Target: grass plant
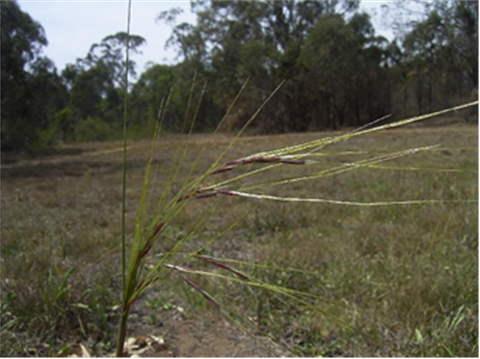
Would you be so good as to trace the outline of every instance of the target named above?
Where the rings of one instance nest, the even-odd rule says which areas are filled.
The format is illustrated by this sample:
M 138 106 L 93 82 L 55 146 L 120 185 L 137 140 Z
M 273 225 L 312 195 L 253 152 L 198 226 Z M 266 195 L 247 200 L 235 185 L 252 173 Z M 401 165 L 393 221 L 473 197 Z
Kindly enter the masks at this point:
M 266 201 L 297 202 L 364 207 L 414 205 L 432 205 L 449 202 L 478 203 L 472 199 L 417 199 L 370 201 L 355 201 L 324 198 L 277 195 L 275 189 L 281 186 L 301 185 L 307 181 L 318 180 L 358 170 L 375 168 L 382 171 L 385 162 L 435 149 L 437 145 L 382 152 L 373 156 L 369 153 L 357 153 L 358 159 L 324 167 L 322 158 L 329 154 L 322 152 L 326 147 L 378 132 L 403 126 L 476 105 L 478 101 L 436 112 L 370 128 L 366 127 L 341 135 L 328 137 L 268 151 L 263 151 L 225 162 L 225 158 L 246 127 L 254 120 L 268 101 L 281 87 L 281 83 L 263 103 L 239 132 L 226 146 L 212 164 L 199 171 L 197 167 L 208 145 L 201 149 L 183 179 L 178 178 L 179 169 L 184 165 L 187 148 L 179 146 L 171 160 L 168 178 L 153 210 L 146 210 L 147 194 L 151 180 L 152 160 L 159 131 L 155 130 L 149 160 L 147 164 L 134 235 L 130 245 L 130 258 L 127 266 L 124 258 L 126 251 L 125 232 L 122 224 L 122 272 L 124 276 L 122 308 L 116 354 L 122 357 L 129 313 L 132 306 L 152 284 L 162 279 L 165 271 L 172 270 L 180 273 L 184 282 L 195 290 L 216 308 L 232 319 L 225 307 L 203 288 L 185 275 L 200 275 L 229 281 L 239 285 L 266 290 L 293 300 L 319 314 L 326 315 L 328 311 L 319 308 L 308 301 L 313 296 L 305 291 L 257 279 L 219 260 L 200 254 L 228 232 L 236 223 L 192 250 L 185 244 L 195 239 L 201 228 L 221 205 L 221 198 L 211 207 L 205 206 L 184 236 L 176 241 L 158 260 L 146 265 L 148 255 L 170 226 L 193 201 L 210 199 L 214 197 L 235 197 Z M 194 80 L 183 126 L 191 136 L 201 99 L 194 110 L 190 111 L 195 82 Z M 266 171 L 276 171 L 285 167 L 294 167 L 309 166 L 309 170 L 302 174 L 294 169 L 287 176 L 279 173 L 273 180 L 263 181 Z M 205 260 L 210 266 L 221 271 L 200 270 L 184 264 L 193 260 Z M 124 141 L 123 179 L 126 179 L 126 142 Z M 124 180 L 123 185 L 123 218 L 125 218 L 126 184 Z M 415 169 L 399 166 L 398 170 L 408 171 Z M 150 213 L 150 217 L 145 220 L 144 213 Z M 216 179 L 226 174 L 228 178 Z M 123 122 L 127 123 L 127 111 Z M 234 100 L 230 109 L 236 104 Z M 338 322 L 346 322 L 337 318 Z
M 321 170 L 313 169 L 317 165 L 322 165 L 320 158 L 325 147 L 361 136 L 423 120 L 438 115 L 475 105 L 479 102 L 440 112 L 417 117 L 370 129 L 312 141 L 298 145 L 267 152 L 261 152 L 221 164 L 226 151 L 203 173 L 195 179 L 191 179 L 196 164 L 201 160 L 197 158 L 176 193 L 168 200 L 164 192 L 160 197 L 165 201 L 156 206 L 157 211 L 143 232 L 139 228 L 142 223 L 141 211 L 137 223 L 136 236 L 133 240 L 130 261 L 129 281 L 133 281 L 128 292 L 126 306 L 127 310 L 140 297 L 149 286 L 161 278 L 165 270 L 173 270 L 182 274 L 183 281 L 198 292 L 218 310 L 231 317 L 224 305 L 186 275 L 197 275 L 226 280 L 242 287 L 250 287 L 273 292 L 275 296 L 281 295 L 318 314 L 332 316 L 327 311 L 309 303 L 309 299 L 316 298 L 297 283 L 281 282 L 277 284 L 253 276 L 228 264 L 223 259 L 197 254 L 202 253 L 230 230 L 232 226 L 208 240 L 201 246 L 191 251 L 185 249 L 187 242 L 195 238 L 197 230 L 212 216 L 224 200 L 220 198 L 215 205 L 198 214 L 198 220 L 184 236 L 155 263 L 145 266 L 147 255 L 164 232 L 186 208 L 193 200 L 205 201 L 214 197 L 235 197 L 266 201 L 295 202 L 348 206 L 368 207 L 416 205 L 429 206 L 459 203 L 463 205 L 478 205 L 478 199 L 417 199 L 369 201 L 350 201 L 326 198 L 292 197 L 254 192 L 260 190 L 267 190 L 283 185 L 295 185 L 299 182 L 322 179 L 354 171 L 370 170 L 416 171 L 420 169 L 408 166 L 384 167 L 384 162 L 437 149 L 436 146 L 420 147 L 397 151 L 390 151 L 373 156 L 369 153 L 356 154 L 360 159 L 335 164 Z M 286 177 L 275 177 L 267 182 L 263 180 L 265 171 L 274 171 L 282 167 L 296 168 L 300 166 L 309 166 L 309 171 L 301 175 L 296 171 Z M 200 270 L 184 263 L 193 260 L 204 260 L 210 269 Z M 209 179 L 226 173 L 232 176 L 214 183 Z M 148 167 L 144 183 L 148 185 L 150 169 Z M 145 200 L 146 188 L 145 184 L 141 202 L 141 208 Z M 262 173 L 260 182 L 254 181 Z M 176 179 L 167 181 L 173 185 Z M 178 165 L 182 166 L 184 155 Z M 334 321 L 344 322 L 340 317 Z M 211 271 L 212 267 L 221 271 Z M 231 175 L 237 170 L 241 173 Z M 171 264 L 179 260 L 180 264 Z M 240 261 L 240 265 L 249 265 Z M 177 169 L 170 172 L 176 174 Z M 352 272 L 347 275 L 354 277 Z
M 42 355 L 68 352 L 62 333 L 72 333 L 90 341 L 92 354 L 103 354 L 112 350 L 112 319 L 119 320 L 115 353 L 123 357 L 127 326 L 135 308 L 151 290 L 162 299 L 148 302 L 156 311 L 168 295 L 181 293 L 195 306 L 221 313 L 242 329 L 258 337 L 270 337 L 300 356 L 476 356 L 478 352 L 478 255 L 477 162 L 478 140 L 471 127 L 408 129 L 403 127 L 474 106 L 479 101 L 421 116 L 344 133 L 288 135 L 259 138 L 242 137 L 245 127 L 234 137 L 193 135 L 191 131 L 201 103 L 194 104 L 192 98 L 199 84 L 194 80 L 183 126 L 187 135 L 161 138 L 161 125 L 169 104 L 167 99 L 151 142 L 128 145 L 127 141 L 107 146 L 122 147 L 122 159 L 110 148 L 101 148 L 95 156 L 87 146 L 73 169 L 65 163 L 30 168 L 28 175 L 16 167 L 7 172 L 2 208 L 2 343 L 2 355 Z M 245 126 L 253 122 L 271 96 L 281 89 L 281 83 L 255 112 Z M 120 200 L 122 204 L 121 229 L 116 215 Z M 34 343 L 24 338 L 32 333 L 41 339 Z M 128 112 L 125 97 L 125 135 Z M 225 118 L 242 93 L 241 89 Z M 123 185 L 116 185 L 121 174 Z

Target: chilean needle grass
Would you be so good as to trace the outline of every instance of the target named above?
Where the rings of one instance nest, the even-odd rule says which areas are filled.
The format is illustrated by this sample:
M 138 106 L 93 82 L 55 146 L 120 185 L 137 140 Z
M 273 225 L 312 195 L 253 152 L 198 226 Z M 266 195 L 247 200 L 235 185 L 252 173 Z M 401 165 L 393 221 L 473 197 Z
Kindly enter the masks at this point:
M 385 169 L 383 163 L 422 152 L 436 150 L 438 144 L 384 153 L 373 156 L 367 153 L 357 153 L 364 158 L 333 165 L 327 168 L 315 169 L 324 165 L 321 158 L 329 154 L 323 151 L 326 147 L 380 131 L 396 128 L 477 105 L 477 101 L 435 112 L 369 128 L 365 127 L 342 135 L 324 138 L 268 151 L 264 151 L 226 161 L 229 151 L 248 125 L 253 122 L 265 105 L 281 88 L 281 83 L 263 103 L 210 166 L 199 170 L 200 174 L 196 175 L 202 154 L 206 147 L 201 150 L 184 178 L 180 178 L 179 174 L 187 153 L 188 142 L 183 148 L 179 145 L 167 171 L 170 175 L 156 201 L 153 212 L 146 213 L 148 191 L 152 174 L 155 145 L 161 130 L 162 119 L 168 106 L 167 100 L 156 128 L 146 169 L 135 231 L 129 249 L 127 246 L 125 224 L 126 198 L 126 161 L 127 155 L 126 134 L 124 138 L 122 224 L 122 308 L 116 352 L 116 356 L 123 356 L 129 314 L 132 307 L 145 291 L 167 271 L 179 273 L 182 280 L 228 317 L 233 319 L 223 305 L 203 288 L 186 276 L 197 275 L 225 280 L 245 286 L 260 288 L 291 299 L 315 311 L 320 310 L 308 302 L 310 294 L 260 280 L 228 264 L 228 260 L 199 254 L 230 230 L 235 223 L 203 245 L 193 250 L 185 250 L 185 243 L 196 236 L 201 227 L 221 206 L 222 200 L 217 201 L 213 206 L 200 213 L 198 219 L 184 235 L 165 253 L 156 254 L 154 261 L 148 260 L 156 243 L 164 237 L 167 230 L 179 215 L 189 207 L 192 201 L 212 199 L 225 196 L 263 201 L 298 202 L 348 206 L 363 206 L 367 207 L 382 206 L 419 205 L 446 202 L 441 199 L 416 199 L 364 202 L 312 197 L 294 197 L 278 194 L 278 188 L 333 176 L 360 169 Z M 187 107 L 183 127 L 190 136 L 201 104 L 201 99 L 192 111 L 192 100 L 196 81 L 194 79 Z M 288 176 L 282 175 L 274 180 L 264 181 L 264 173 L 286 167 L 290 169 Z M 195 262 L 200 260 L 224 272 L 201 270 L 183 264 L 189 261 Z M 246 82 L 218 126 L 221 126 L 245 88 Z M 125 92 L 124 135 L 126 133 L 128 88 Z M 298 167 L 308 168 L 309 172 L 300 174 Z M 131 5 L 129 1 L 128 24 L 130 24 Z M 419 170 L 400 166 L 400 170 Z M 125 83 L 128 84 L 128 72 L 125 72 Z M 457 201 L 468 203 L 470 199 L 462 199 Z M 128 68 L 128 46 L 126 63 Z M 202 95 L 207 87 L 204 83 Z M 127 249 L 130 257 L 127 262 Z

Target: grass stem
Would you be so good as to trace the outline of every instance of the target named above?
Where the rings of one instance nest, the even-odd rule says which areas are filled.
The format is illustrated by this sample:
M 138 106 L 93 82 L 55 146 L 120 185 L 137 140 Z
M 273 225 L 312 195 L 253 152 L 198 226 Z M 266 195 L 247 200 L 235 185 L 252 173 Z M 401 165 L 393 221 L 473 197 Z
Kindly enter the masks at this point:
M 128 80 L 129 58 L 130 27 L 131 19 L 131 0 L 129 0 L 127 14 L 127 27 L 126 50 L 126 56 L 124 80 L 124 101 L 123 124 L 123 151 L 122 174 L 122 193 L 121 228 L 121 236 L 122 258 L 121 264 L 122 282 L 122 303 L 123 301 L 122 312 L 119 327 L 116 351 L 116 356 L 118 357 L 123 356 L 123 351 L 126 334 L 127 320 L 128 320 L 129 310 L 126 306 L 127 301 L 126 292 L 126 211 L 126 176 L 127 154 L 127 136 L 128 102 Z

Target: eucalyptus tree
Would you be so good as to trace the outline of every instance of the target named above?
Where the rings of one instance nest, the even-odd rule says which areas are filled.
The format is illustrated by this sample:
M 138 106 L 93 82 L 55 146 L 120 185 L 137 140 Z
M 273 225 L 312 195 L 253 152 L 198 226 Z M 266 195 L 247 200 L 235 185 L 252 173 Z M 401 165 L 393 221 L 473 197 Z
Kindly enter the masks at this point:
M 408 115 L 413 112 L 418 113 L 436 109 L 463 101 L 476 96 L 474 91 L 478 91 L 478 1 L 467 1 L 453 0 L 433 2 L 420 0 L 412 2 L 408 8 L 404 2 L 399 2 L 395 5 L 388 5 L 391 14 L 397 18 L 403 18 L 408 20 L 392 20 L 394 27 L 402 30 L 397 32 L 398 42 L 401 47 L 403 58 L 400 65 L 403 75 L 400 79 L 403 95 L 403 108 L 410 108 Z M 401 13 L 407 16 L 396 16 Z M 407 94 L 413 95 L 408 98 Z
M 1 4 L 1 85 L 2 90 L 1 107 L 2 112 L 1 133 L 1 144 L 2 150 L 15 149 L 29 149 L 35 152 L 44 141 L 49 142 L 48 134 L 42 132 L 46 131 L 49 126 L 55 112 L 64 105 L 66 90 L 62 85 L 53 63 L 41 54 L 42 48 L 48 44 L 45 32 L 42 26 L 28 14 L 22 11 L 16 1 L 6 1 Z
M 311 119 L 317 128 L 332 128 L 336 129 L 345 126 L 358 126 L 384 114 L 386 110 L 384 105 L 388 100 L 378 101 L 386 74 L 383 66 L 387 59 L 387 51 L 388 41 L 382 37 L 376 36 L 368 15 L 363 13 L 357 13 L 348 21 L 338 15 L 325 16 L 312 29 L 301 51 L 300 61 L 305 70 L 303 81 L 306 88 L 305 96 L 308 101 Z
M 93 44 L 85 58 L 78 59 L 76 64 L 67 66 L 63 72 L 64 80 L 71 88 L 71 102 L 77 121 L 88 118 L 98 118 L 110 123 L 119 122 L 122 111 L 122 95 L 124 90 L 125 54 L 127 43 L 127 33 L 120 32 L 106 37 L 99 43 Z M 129 49 L 134 53 L 139 51 L 140 46 L 144 45 L 146 41 L 143 37 L 135 35 L 129 35 Z M 136 74 L 134 61 L 130 61 L 128 70 L 130 78 L 134 78 Z
M 359 1 L 300 1 L 284 0 L 282 1 L 253 1 L 249 2 L 215 1 L 192 2 L 192 8 L 197 16 L 197 23 L 193 25 L 184 23 L 175 26 L 169 44 L 179 45 L 179 53 L 184 59 L 197 61 L 197 66 L 208 72 L 213 83 L 216 103 L 224 109 L 238 91 L 244 81 L 251 76 L 251 81 L 238 110 L 238 116 L 246 120 L 245 115 L 254 107 L 283 80 L 286 80 L 282 91 L 265 109 L 259 120 L 266 131 L 306 130 L 308 110 L 305 105 L 302 65 L 299 61 L 301 50 L 311 30 L 323 16 L 335 14 L 345 16 L 358 8 Z M 161 13 L 158 19 L 171 21 L 175 13 Z
M 162 107 L 166 105 L 169 98 L 169 95 L 174 83 L 174 76 L 172 67 L 165 65 L 160 65 L 156 64 L 151 66 L 144 72 L 133 86 L 131 92 L 131 106 L 133 113 L 132 117 L 134 121 L 143 122 L 149 122 L 156 121 L 161 115 Z

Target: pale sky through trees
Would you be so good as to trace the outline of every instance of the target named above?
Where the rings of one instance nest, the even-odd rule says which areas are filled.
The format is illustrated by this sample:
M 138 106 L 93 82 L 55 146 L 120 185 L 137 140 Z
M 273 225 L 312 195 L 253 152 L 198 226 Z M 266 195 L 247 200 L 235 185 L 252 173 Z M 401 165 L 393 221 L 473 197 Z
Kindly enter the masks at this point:
M 43 53 L 53 61 L 60 72 L 66 64 L 74 64 L 77 58 L 85 58 L 92 44 L 101 42 L 103 38 L 121 31 L 126 31 L 127 11 L 127 0 L 77 1 L 19 0 L 20 8 L 43 26 L 49 45 L 43 49 Z M 186 22 L 195 22 L 195 15 L 190 12 L 190 1 L 138 1 L 132 0 L 132 14 L 131 33 L 146 38 L 147 44 L 141 48 L 142 54 L 131 56 L 137 64 L 138 75 L 143 72 L 148 62 L 167 64 L 173 64 L 177 62 L 175 48 L 165 49 L 165 44 L 172 32 L 172 28 L 164 23 L 154 21 L 161 12 L 178 6 L 184 10 L 177 23 Z M 390 1 L 367 1 L 363 0 L 360 8 L 372 14 L 372 22 L 377 28 L 377 33 L 392 39 L 393 33 L 381 25 L 381 6 Z

